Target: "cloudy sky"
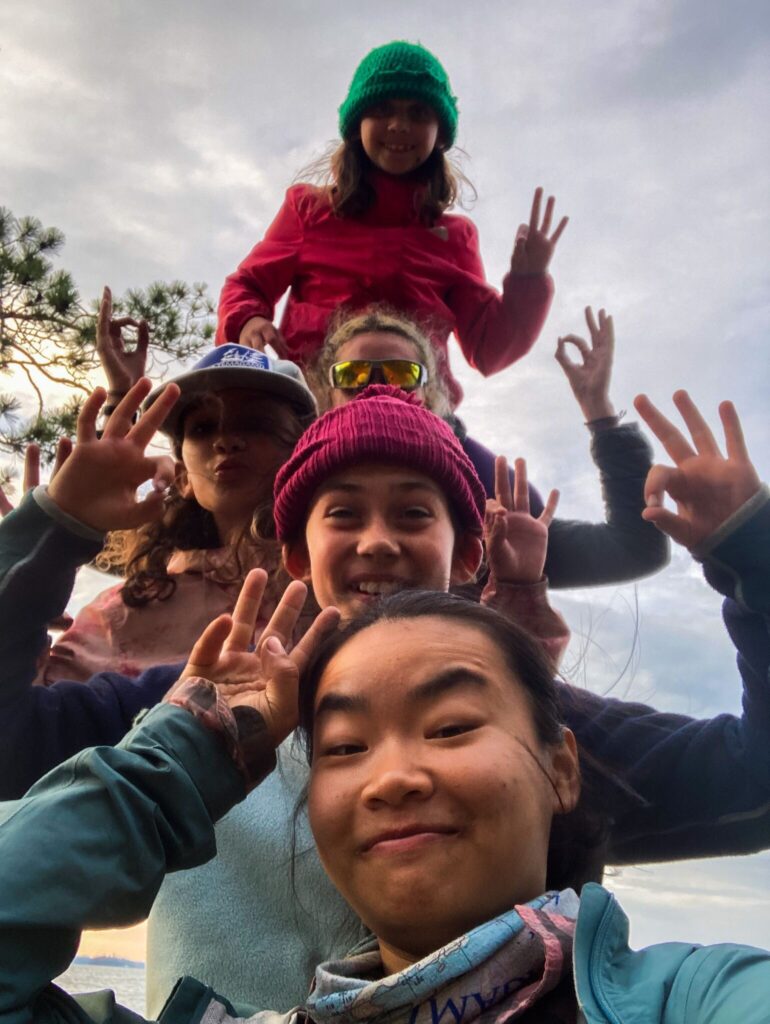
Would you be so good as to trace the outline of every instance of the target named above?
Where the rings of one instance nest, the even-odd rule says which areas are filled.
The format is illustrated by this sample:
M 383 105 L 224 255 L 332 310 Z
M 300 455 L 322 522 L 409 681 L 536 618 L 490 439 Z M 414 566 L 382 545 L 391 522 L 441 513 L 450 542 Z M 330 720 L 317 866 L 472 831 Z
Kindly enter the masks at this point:
M 495 450 L 529 457 L 531 477 L 542 490 L 558 485 L 565 517 L 600 518 L 601 506 L 580 416 L 552 355 L 557 335 L 582 329 L 582 307 L 605 305 L 615 316 L 618 346 L 613 398 L 621 409 L 642 389 L 669 408 L 673 389 L 686 385 L 714 421 L 717 401 L 728 396 L 737 402 L 761 476 L 770 476 L 767 436 L 768 344 L 768 7 L 759 0 L 550 0 L 349 2 L 249 2 L 69 0 L 5 0 L 0 11 L 0 203 L 62 229 L 68 238 L 63 261 L 89 299 L 107 282 L 116 292 L 160 278 L 207 281 L 213 293 L 267 227 L 294 175 L 336 135 L 336 112 L 357 61 L 369 48 L 396 37 L 421 42 L 441 56 L 461 104 L 459 143 L 479 197 L 469 212 L 478 225 L 489 280 L 500 284 L 518 223 L 526 219 L 534 186 L 544 184 L 571 219 L 553 265 L 558 295 L 542 337 L 528 359 L 486 382 L 453 358 L 467 395 L 463 411 L 472 433 Z M 700 716 L 739 710 L 740 695 L 732 652 L 718 625 L 719 601 L 708 591 L 688 557 L 680 553 L 658 578 L 633 586 L 556 595 L 577 636 L 568 660 L 584 685 Z M 735 940 L 770 946 L 770 854 L 749 858 L 625 870 L 609 881 L 633 916 L 632 941 L 638 944 L 664 939 Z M 631 652 L 638 608 L 640 640 L 629 671 L 617 679 Z

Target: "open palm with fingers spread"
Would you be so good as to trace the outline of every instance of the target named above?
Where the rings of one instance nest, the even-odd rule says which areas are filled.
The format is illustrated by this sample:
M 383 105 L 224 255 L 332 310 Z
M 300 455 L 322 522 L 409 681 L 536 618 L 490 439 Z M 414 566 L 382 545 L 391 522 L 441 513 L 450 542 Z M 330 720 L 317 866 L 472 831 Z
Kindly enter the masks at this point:
M 230 707 L 251 706 L 261 714 L 276 746 L 292 732 L 297 723 L 298 685 L 301 674 L 321 639 L 337 626 L 340 616 L 336 608 L 326 608 L 316 618 L 309 629 L 288 654 L 286 648 L 306 599 L 308 589 L 297 580 L 289 584 L 255 648 L 253 647 L 255 627 L 267 582 L 267 572 L 256 568 L 247 575 L 232 615 L 222 615 L 209 625 L 194 646 L 179 682 L 197 676 L 211 681 Z M 173 697 L 174 687 L 165 699 Z
M 515 476 L 512 495 L 507 460 L 502 455 L 495 460 L 495 499 L 488 499 L 485 513 L 484 536 L 488 564 L 491 577 L 501 582 L 525 584 L 535 583 L 542 579 L 547 550 L 548 530 L 558 504 L 559 492 L 552 490 L 540 516 L 536 518 L 530 514 L 526 460 L 520 459 L 514 460 Z
M 681 390 L 674 393 L 673 400 L 690 433 L 691 441 L 655 407 L 646 395 L 638 395 L 634 403 L 639 414 L 662 444 L 675 466 L 655 465 L 649 472 L 645 487 L 646 508 L 642 518 L 652 522 L 674 540 L 690 549 L 697 548 L 760 489 L 760 480 L 748 454 L 739 418 L 733 404 L 727 400 L 719 405 L 719 413 L 725 436 L 726 456 L 722 454 L 712 431 L 686 391 Z M 676 513 L 664 508 L 664 497 L 667 492 L 676 503 Z
M 96 429 L 97 417 L 106 397 L 104 389 L 98 388 L 86 399 L 78 418 L 76 447 L 49 484 L 49 495 L 62 510 L 87 525 L 104 532 L 117 529 L 129 529 L 161 517 L 163 510 L 163 493 L 174 479 L 174 462 L 169 456 L 152 457 L 145 455 L 146 447 L 178 398 L 179 388 L 173 383 L 168 385 L 158 399 L 136 425 L 132 424 L 134 416 L 151 389 L 151 381 L 142 377 L 116 407 L 100 439 Z M 153 489 L 147 497 L 137 500 L 137 488 L 148 479 L 153 481 Z

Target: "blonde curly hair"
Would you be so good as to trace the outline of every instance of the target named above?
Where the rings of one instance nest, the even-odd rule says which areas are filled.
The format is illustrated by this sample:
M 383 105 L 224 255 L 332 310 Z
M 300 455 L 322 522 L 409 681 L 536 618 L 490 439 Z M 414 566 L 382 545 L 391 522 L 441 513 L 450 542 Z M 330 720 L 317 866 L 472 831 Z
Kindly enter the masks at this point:
M 307 381 L 317 400 L 321 414 L 331 408 L 331 389 L 329 383 L 329 372 L 332 365 L 338 361 L 339 350 L 349 341 L 362 334 L 382 332 L 396 334 L 407 340 L 415 348 L 415 359 L 427 368 L 427 382 L 423 389 L 425 406 L 438 416 L 447 417 L 451 411 L 449 400 L 438 374 L 435 351 L 425 328 L 414 319 L 385 304 L 376 304 L 354 313 L 342 306 L 331 320 L 324 344 L 315 361 L 307 369 Z

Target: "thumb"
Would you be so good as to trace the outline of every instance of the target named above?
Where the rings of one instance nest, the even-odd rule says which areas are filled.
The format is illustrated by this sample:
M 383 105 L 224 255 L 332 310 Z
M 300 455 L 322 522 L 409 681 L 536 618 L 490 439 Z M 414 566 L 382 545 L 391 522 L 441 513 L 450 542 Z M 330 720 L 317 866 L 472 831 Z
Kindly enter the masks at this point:
M 155 470 L 152 476 L 152 483 L 153 489 L 157 492 L 163 492 L 174 482 L 176 471 L 175 464 L 171 456 L 162 456 L 152 457 L 148 460 L 155 465 Z
M 121 518 L 121 526 L 112 528 L 125 529 L 131 529 L 160 518 L 164 509 L 164 492 L 159 490 L 153 490 L 147 497 L 127 508 Z

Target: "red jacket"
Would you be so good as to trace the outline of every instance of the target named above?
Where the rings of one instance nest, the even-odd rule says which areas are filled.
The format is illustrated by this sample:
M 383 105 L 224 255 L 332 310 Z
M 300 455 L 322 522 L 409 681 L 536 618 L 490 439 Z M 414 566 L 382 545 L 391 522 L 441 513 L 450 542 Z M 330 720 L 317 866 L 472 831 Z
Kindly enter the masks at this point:
M 374 302 L 384 302 L 429 324 L 440 367 L 448 382 L 455 406 L 463 393 L 449 370 L 446 353 L 447 337 L 453 331 L 468 362 L 486 376 L 498 372 L 525 355 L 537 339 L 549 310 L 554 286 L 549 275 L 505 276 L 502 296 L 487 284 L 479 251 L 477 230 L 467 217 L 444 214 L 431 229 L 420 224 L 415 209 L 415 184 L 412 180 L 380 173 L 375 176 L 377 202 L 360 219 L 338 218 L 312 185 L 296 185 L 289 189 L 284 203 L 264 237 L 226 281 L 220 298 L 217 343 L 236 342 L 246 321 L 257 315 L 273 320 L 275 302 L 291 288 L 280 328 L 288 346 L 283 355 L 305 364 L 323 344 L 329 318 L 341 303 L 356 310 Z

